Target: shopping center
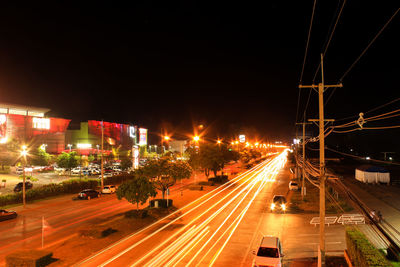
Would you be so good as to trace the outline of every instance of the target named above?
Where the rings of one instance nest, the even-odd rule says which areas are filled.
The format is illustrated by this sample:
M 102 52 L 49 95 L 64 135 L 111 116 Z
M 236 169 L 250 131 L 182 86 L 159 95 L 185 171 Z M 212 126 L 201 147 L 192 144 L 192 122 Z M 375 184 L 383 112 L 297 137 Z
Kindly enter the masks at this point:
M 147 145 L 147 129 L 139 128 L 134 125 L 90 120 L 83 122 L 73 122 L 69 119 L 49 117 L 46 116 L 50 109 L 19 105 L 14 104 L 0 103 L 0 143 L 4 144 L 12 141 L 18 144 L 24 144 L 28 146 L 31 151 L 41 146 L 45 147 L 46 152 L 53 154 L 59 154 L 64 151 L 75 151 L 83 155 L 97 154 L 101 151 L 102 139 L 104 151 L 111 151 L 113 147 L 122 150 L 131 150 L 134 145 Z

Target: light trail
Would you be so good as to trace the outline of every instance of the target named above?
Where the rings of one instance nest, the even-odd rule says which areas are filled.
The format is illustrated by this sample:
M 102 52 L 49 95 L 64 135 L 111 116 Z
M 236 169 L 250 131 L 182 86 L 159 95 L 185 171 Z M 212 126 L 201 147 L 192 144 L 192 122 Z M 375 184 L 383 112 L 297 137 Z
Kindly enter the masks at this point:
M 219 204 L 231 195 L 236 191 L 240 189 L 240 187 L 236 188 L 221 199 L 215 203 L 182 228 L 177 232 L 171 236 L 166 240 L 160 244 L 155 248 L 149 252 L 144 256 L 136 262 L 131 266 L 136 266 L 156 251 L 161 247 L 167 243 L 176 236 L 178 235 L 197 220 L 207 213 L 213 208 Z M 257 175 L 259 173 L 256 173 L 251 175 L 248 179 L 248 180 L 252 180 L 252 182 L 246 185 L 237 195 L 233 197 L 226 203 L 216 212 L 205 220 L 201 225 L 202 226 L 204 225 L 210 221 L 220 213 L 218 212 L 222 210 L 226 207 L 236 199 L 239 195 L 241 193 L 247 189 L 253 182 L 254 184 L 254 179 L 251 179 L 252 177 Z M 183 214 L 183 215 L 171 222 L 173 222 L 177 220 L 186 215 L 187 214 Z M 163 229 L 161 227 L 159 230 L 152 234 L 152 235 L 158 233 L 158 232 Z M 142 240 L 132 246 L 137 246 L 137 244 L 142 242 L 144 240 Z M 262 171 L 264 170 L 260 170 L 260 172 Z M 134 247 L 130 248 L 131 249 Z
M 280 168 L 285 164 L 286 158 L 286 151 L 273 159 L 264 162 L 247 171 L 228 182 L 220 186 L 180 209 L 135 233 L 117 242 L 79 263 L 78 265 L 82 265 L 99 256 L 103 253 L 109 250 L 147 230 L 148 230 L 179 212 L 183 213 L 169 222 L 149 233 L 135 243 L 125 248 L 121 247 L 121 251 L 112 256 L 108 257 L 106 261 L 100 264 L 95 264 L 98 266 L 104 266 L 109 264 L 143 243 L 152 238 L 168 227 L 195 211 L 200 211 L 199 215 L 195 215 L 182 227 L 162 241 L 158 240 L 159 243 L 149 251 L 145 251 L 143 256 L 135 260 L 130 266 L 177 266 L 183 260 L 190 255 L 191 259 L 187 266 L 193 263 L 200 254 L 215 237 L 218 232 L 225 227 L 227 228 L 214 244 L 201 259 L 200 263 L 229 232 L 229 234 L 224 243 L 214 255 L 211 262 L 213 265 L 228 242 L 256 197 L 263 188 L 270 182 L 274 182 L 278 173 Z M 252 195 L 249 201 L 232 223 L 227 223 L 250 196 L 248 195 Z M 202 211 L 198 209 L 213 199 L 217 201 Z M 228 215 L 224 216 L 222 223 L 217 223 L 218 215 L 223 215 L 229 209 Z M 189 254 L 196 248 L 196 253 L 193 257 Z M 231 188 L 233 187 L 231 191 L 224 195 L 221 194 Z M 122 258 L 115 265 L 121 263 Z M 217 198 L 220 194 L 222 198 Z M 198 220 L 200 224 L 195 224 Z M 150 257 L 150 261 L 145 262 Z M 220 208 L 217 206 L 223 204 Z M 203 220 L 200 219 L 205 216 Z
M 258 181 L 261 181 L 260 185 L 247 205 L 238 218 L 239 218 L 237 223 L 224 245 L 219 251 L 214 258 L 214 262 L 223 248 L 229 240 L 235 229 L 236 229 L 243 217 L 255 198 L 268 182 L 274 181 L 278 172 L 277 170 L 284 165 L 286 154 L 281 154 L 284 155 L 266 165 L 262 171 L 250 177 L 256 176 L 258 179 L 252 179 L 252 182 L 248 184 L 230 200 L 205 220 L 198 228 L 203 227 L 218 215 L 246 190 L 249 189 L 239 202 L 214 233 L 196 254 L 187 265 L 190 265 L 193 261 L 221 228 L 225 223 L 229 219 L 239 206 L 246 198 Z M 133 264 L 132 266 L 136 266 L 158 250 L 173 238 L 178 235 L 190 225 L 207 213 L 212 208 L 221 201 L 225 199 L 225 197 L 201 214 L 195 218 L 184 227 Z M 158 263 L 161 265 L 162 261 L 166 261 L 173 256 L 174 250 L 168 250 L 161 254 L 158 254 L 157 258 L 152 260 L 150 264 L 145 266 L 153 266 L 153 263 Z M 177 240 L 168 246 L 173 248 L 183 240 Z M 192 236 L 192 232 L 183 237 L 188 241 Z M 229 229 L 235 224 L 233 223 L 228 229 Z M 175 255 L 173 259 L 177 258 Z M 187 253 L 184 254 L 186 257 Z M 179 261 L 183 259 L 182 257 Z
M 134 233 L 104 249 L 90 257 L 87 258 L 83 261 L 74 266 L 80 266 L 85 264 L 91 260 L 95 258 L 126 241 L 147 230 L 156 225 L 162 221 L 193 205 L 208 196 L 211 196 L 205 200 L 182 215 L 167 224 L 140 241 L 131 246 L 119 253 L 100 265 L 98 266 L 104 266 L 110 263 L 121 256 L 150 238 L 159 232 L 163 230 L 184 216 L 190 213 L 198 208 L 213 198 L 237 183 L 242 180 L 246 178 L 246 176 L 253 171 L 258 171 L 263 168 L 263 163 L 254 167 L 239 175 L 233 179 L 226 183 L 209 192 L 198 199 L 192 202 L 170 214 L 163 218 L 144 228 L 139 231 Z M 272 160 L 268 160 L 269 163 Z

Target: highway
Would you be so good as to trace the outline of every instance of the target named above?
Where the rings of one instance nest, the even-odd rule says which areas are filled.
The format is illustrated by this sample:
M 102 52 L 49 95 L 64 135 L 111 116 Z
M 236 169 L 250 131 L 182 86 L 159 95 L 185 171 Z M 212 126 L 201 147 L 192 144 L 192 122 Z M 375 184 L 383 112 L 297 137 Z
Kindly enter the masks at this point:
M 286 163 L 286 151 L 260 164 L 201 197 L 166 217 L 139 231 L 109 246 L 80 262 L 75 266 L 205 266 L 220 265 L 221 254 L 230 243 L 231 237 L 246 216 L 247 212 L 261 191 L 268 189 L 274 182 L 279 172 Z M 244 257 L 249 252 L 248 247 L 243 247 Z M 253 229 L 257 228 L 255 223 Z

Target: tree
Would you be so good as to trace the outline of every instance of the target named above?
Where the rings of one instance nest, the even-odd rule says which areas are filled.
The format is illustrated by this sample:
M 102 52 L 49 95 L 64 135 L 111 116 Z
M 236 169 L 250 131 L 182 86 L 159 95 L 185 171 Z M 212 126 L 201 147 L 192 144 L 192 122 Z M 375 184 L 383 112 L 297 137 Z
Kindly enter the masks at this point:
M 189 162 L 194 165 L 203 168 L 205 174 L 207 179 L 211 170 L 214 174 L 214 176 L 217 176 L 217 172 L 220 171 L 222 172 L 225 166 L 225 164 L 233 160 L 236 161 L 239 157 L 238 152 L 229 150 L 225 144 L 221 144 L 201 143 L 198 149 L 194 148 L 187 149 L 190 156 Z
M 192 168 L 185 162 L 181 161 L 177 161 L 171 162 L 170 158 L 164 157 L 163 158 L 150 160 L 146 162 L 146 165 L 141 168 L 145 176 L 149 177 L 154 183 L 155 187 L 162 192 L 162 198 L 165 199 L 165 193 L 169 187 L 175 184 L 177 180 L 179 180 L 190 177 L 192 173 Z
M 158 194 L 153 183 L 149 181 L 149 179 L 144 176 L 139 172 L 135 172 L 134 178 L 123 183 L 119 186 L 116 192 L 118 199 L 125 198 L 128 202 L 132 203 L 136 203 L 137 207 L 136 207 L 139 211 L 139 204 L 145 204 L 149 197 L 154 197 Z
M 62 168 L 70 169 L 74 168 L 78 166 L 78 160 L 76 156 L 76 152 L 69 152 L 71 153 L 62 152 L 57 158 L 57 165 Z
M 32 156 L 32 164 L 34 165 L 41 166 L 45 166 L 49 165 L 50 158 L 51 158 L 50 154 L 49 154 L 41 147 L 39 147 L 36 152 Z
M 122 159 L 121 162 L 121 168 L 122 170 L 126 170 L 132 167 L 132 159 L 127 157 L 126 157 Z

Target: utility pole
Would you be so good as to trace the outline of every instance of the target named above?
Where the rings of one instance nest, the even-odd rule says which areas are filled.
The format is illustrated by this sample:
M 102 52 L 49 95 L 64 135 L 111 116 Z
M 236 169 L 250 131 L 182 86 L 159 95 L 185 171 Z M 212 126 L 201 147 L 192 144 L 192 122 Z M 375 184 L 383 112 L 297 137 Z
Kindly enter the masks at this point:
M 319 132 L 320 154 L 320 182 L 319 184 L 320 190 L 320 242 L 319 247 L 321 256 L 319 261 L 321 264 L 321 266 L 325 266 L 325 149 L 324 140 L 325 134 L 324 127 L 325 129 L 324 110 L 324 100 L 323 95 L 326 88 L 339 87 L 343 87 L 343 84 L 331 85 L 325 85 L 324 82 L 323 56 L 321 52 L 321 83 L 306 86 L 304 85 L 299 85 L 299 88 L 311 88 L 315 90 L 318 88 L 319 102 Z
M 104 153 L 104 123 L 102 119 L 101 126 L 101 151 L 102 149 L 101 158 L 101 192 L 103 192 L 104 184 L 104 161 L 103 157 Z
M 303 137 L 302 142 L 303 158 L 302 175 L 302 185 L 301 190 L 302 200 L 304 200 L 304 196 L 306 192 L 305 189 L 305 163 L 306 159 L 305 154 L 305 126 L 308 124 L 312 124 L 310 123 L 302 122 L 304 123 L 295 123 L 298 125 L 302 125 L 303 127 Z

